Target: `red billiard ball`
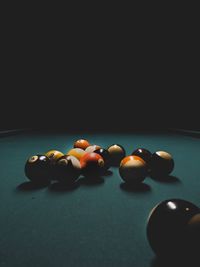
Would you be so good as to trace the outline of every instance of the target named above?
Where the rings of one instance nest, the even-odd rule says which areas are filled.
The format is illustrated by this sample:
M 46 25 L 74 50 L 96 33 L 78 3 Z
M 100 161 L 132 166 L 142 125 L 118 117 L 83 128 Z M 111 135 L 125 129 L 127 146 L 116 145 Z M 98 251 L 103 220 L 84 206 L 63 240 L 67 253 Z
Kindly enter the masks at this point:
M 80 148 L 84 150 L 91 145 L 90 144 L 86 139 L 81 139 L 77 140 L 74 144 L 74 148 Z
M 32 156 L 27 160 L 25 165 L 25 169 L 24 169 L 26 177 L 34 183 L 46 183 L 50 181 L 52 177 L 51 176 L 51 162 L 49 158 L 47 156 L 43 155 L 36 155 Z
M 93 176 L 94 178 L 97 177 L 102 174 L 102 172 L 104 169 L 104 161 L 101 155 L 100 155 L 96 153 L 92 152 L 93 153 L 86 153 L 80 160 L 81 168 L 83 175 L 89 177 Z

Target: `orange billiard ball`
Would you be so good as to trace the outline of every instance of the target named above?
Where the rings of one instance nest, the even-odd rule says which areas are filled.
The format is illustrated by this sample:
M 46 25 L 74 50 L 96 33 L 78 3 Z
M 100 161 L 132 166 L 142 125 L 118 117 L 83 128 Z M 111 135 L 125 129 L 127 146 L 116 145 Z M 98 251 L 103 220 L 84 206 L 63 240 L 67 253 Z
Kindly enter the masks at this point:
M 103 172 L 104 168 L 104 161 L 101 155 L 100 155 L 96 153 L 92 152 L 93 153 L 86 153 L 80 160 L 81 168 L 83 175 L 88 176 L 86 177 L 94 176 L 94 178 L 96 178 Z
M 121 177 L 125 182 L 133 184 L 137 184 L 143 182 L 143 181 L 146 177 L 148 173 L 148 167 L 146 162 L 141 158 L 137 156 L 132 155 L 126 157 L 121 161 L 119 169 L 119 173 Z
M 80 148 L 84 150 L 91 145 L 90 144 L 86 139 L 81 139 L 77 140 L 74 144 L 74 148 Z

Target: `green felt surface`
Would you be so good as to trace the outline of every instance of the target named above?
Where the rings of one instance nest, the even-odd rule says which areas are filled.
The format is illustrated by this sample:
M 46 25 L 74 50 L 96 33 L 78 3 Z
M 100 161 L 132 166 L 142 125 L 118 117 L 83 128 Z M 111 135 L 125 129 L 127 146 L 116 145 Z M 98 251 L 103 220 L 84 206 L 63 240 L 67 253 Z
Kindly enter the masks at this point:
M 45 266 L 52 267 L 56 266 L 89 267 L 120 266 L 157 267 L 154 254 L 149 246 L 146 237 L 146 223 L 149 212 L 158 202 L 170 198 L 180 198 L 189 200 L 200 207 L 200 164 L 199 160 L 200 148 L 200 139 L 173 133 L 150 133 L 120 134 L 91 134 L 43 133 L 37 132 L 33 133 L 26 133 L 0 138 L 0 149 L 1 153 L 0 168 L 0 266 L 16 266 L 25 267 Z M 97 184 L 87 184 L 82 177 L 75 188 L 63 190 L 55 185 L 38 189 L 30 187 L 24 173 L 24 165 L 26 160 L 30 155 L 45 152 L 51 149 L 57 149 L 65 152 L 71 148 L 73 142 L 80 137 L 87 138 L 92 143 L 106 147 L 113 143 L 118 143 L 124 146 L 128 154 L 138 147 L 145 147 L 151 151 L 166 150 L 173 155 L 175 162 L 175 168 L 170 179 L 162 181 L 157 181 L 150 178 L 145 179 L 144 184 L 140 190 L 134 190 L 124 186 L 116 168 L 111 168 L 113 174 L 103 178 L 102 182 Z

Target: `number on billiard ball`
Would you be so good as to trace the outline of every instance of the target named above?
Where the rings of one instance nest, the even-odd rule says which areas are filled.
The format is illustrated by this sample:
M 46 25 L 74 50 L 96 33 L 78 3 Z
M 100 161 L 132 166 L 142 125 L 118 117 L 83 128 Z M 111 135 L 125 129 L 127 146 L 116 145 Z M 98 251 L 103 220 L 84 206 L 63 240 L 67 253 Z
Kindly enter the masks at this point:
M 58 160 L 58 159 L 64 155 L 63 153 L 57 150 L 51 150 L 47 152 L 46 151 L 45 156 L 47 156 L 53 164 L 54 163 Z
M 110 167 L 110 156 L 109 152 L 105 149 L 104 148 L 101 148 L 97 149 L 93 152 L 99 154 L 101 157 L 102 155 L 102 157 L 104 161 L 104 167 L 105 171 L 109 169 Z

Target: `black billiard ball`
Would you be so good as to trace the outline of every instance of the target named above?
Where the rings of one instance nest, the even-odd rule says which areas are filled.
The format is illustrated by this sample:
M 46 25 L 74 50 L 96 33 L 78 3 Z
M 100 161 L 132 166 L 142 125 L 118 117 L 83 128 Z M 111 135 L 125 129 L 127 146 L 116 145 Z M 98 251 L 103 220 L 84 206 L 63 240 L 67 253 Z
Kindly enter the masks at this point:
M 197 206 L 192 203 L 185 200 L 179 199 L 169 199 L 160 203 L 153 208 L 150 213 L 147 222 L 147 237 L 150 245 L 154 252 L 159 256 L 179 256 L 185 253 L 192 253 L 196 250 L 195 246 L 196 246 L 195 242 L 199 239 L 200 235 L 200 210 Z
M 81 172 L 81 167 L 80 162 L 76 157 L 67 155 L 64 155 L 57 160 L 55 167 L 55 180 L 59 181 L 59 182 L 67 184 L 71 184 L 77 180 Z
M 102 157 L 104 161 L 104 167 L 105 171 L 109 169 L 110 167 L 110 155 L 107 149 L 101 148 L 97 149 L 93 152 L 99 154 L 101 157 L 102 155 Z
M 25 167 L 25 174 L 28 179 L 35 183 L 45 183 L 50 181 L 51 179 L 51 162 L 49 158 L 47 156 L 43 155 L 33 155 L 35 156 L 31 156 L 26 162 Z
M 138 148 L 132 152 L 132 155 L 138 156 L 144 160 L 148 165 L 151 159 L 152 153 L 148 150 L 144 148 Z
M 173 170 L 174 168 L 174 161 L 172 157 L 172 155 L 165 151 L 158 151 L 154 153 L 153 153 L 149 164 L 150 168 L 151 175 L 154 176 L 166 176 L 170 174 Z
M 148 173 L 148 170 L 146 162 L 141 158 L 137 156 L 133 155 L 129 156 L 127 156 L 121 161 L 119 169 L 119 173 L 121 177 L 126 183 L 133 184 L 138 184 L 142 182 L 146 177 Z
M 126 156 L 126 152 L 124 148 L 120 145 L 118 144 L 114 144 L 110 146 L 107 149 L 110 155 L 110 165 L 113 166 L 119 166 L 122 159 Z

